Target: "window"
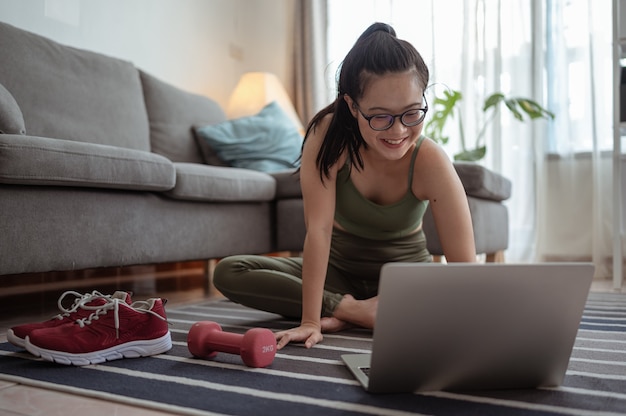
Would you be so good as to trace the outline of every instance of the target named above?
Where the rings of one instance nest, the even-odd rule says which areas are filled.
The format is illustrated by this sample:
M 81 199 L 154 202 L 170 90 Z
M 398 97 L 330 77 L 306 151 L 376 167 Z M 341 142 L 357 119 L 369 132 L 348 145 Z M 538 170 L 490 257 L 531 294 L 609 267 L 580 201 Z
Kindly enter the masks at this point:
M 468 132 L 476 131 L 482 115 L 476 104 L 495 91 L 533 97 L 537 90 L 544 91 L 544 97 L 534 97 L 558 115 L 555 121 L 549 124 L 548 139 L 544 150 L 551 153 L 571 153 L 590 152 L 596 145 L 602 150 L 612 150 L 612 124 L 611 1 L 593 2 L 589 0 L 537 0 L 526 2 L 515 2 L 496 0 L 477 0 L 472 2 L 452 0 L 329 0 L 328 64 L 326 75 L 330 102 L 336 95 L 336 74 L 341 61 L 358 37 L 372 22 L 379 21 L 390 23 L 400 37 L 414 44 L 430 68 L 432 84 L 440 83 L 464 93 L 464 122 Z M 543 89 L 534 86 L 542 71 L 535 64 L 536 49 L 543 54 Z M 545 23 L 531 21 L 536 16 L 543 16 Z M 502 123 L 515 122 L 504 116 Z M 535 13 L 531 7 L 541 8 L 541 13 Z
M 546 82 L 548 105 L 556 114 L 555 122 L 550 125 L 547 152 L 560 154 L 583 153 L 594 151 L 594 141 L 597 150 L 611 150 L 613 146 L 612 125 L 612 93 L 613 87 L 611 41 L 611 2 L 607 1 L 592 3 L 586 0 L 546 0 Z

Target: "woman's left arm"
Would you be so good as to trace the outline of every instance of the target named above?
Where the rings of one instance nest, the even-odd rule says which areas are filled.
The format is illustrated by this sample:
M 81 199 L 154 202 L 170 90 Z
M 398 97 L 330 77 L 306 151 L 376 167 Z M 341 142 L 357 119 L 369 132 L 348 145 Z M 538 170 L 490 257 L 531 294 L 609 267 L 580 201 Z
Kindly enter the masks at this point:
M 435 224 L 445 257 L 447 262 L 476 262 L 476 253 L 472 223 L 467 197 L 464 188 L 452 163 L 441 147 L 429 139 L 425 139 L 419 150 L 414 170 L 413 191 L 418 198 L 425 199 L 429 201 Z

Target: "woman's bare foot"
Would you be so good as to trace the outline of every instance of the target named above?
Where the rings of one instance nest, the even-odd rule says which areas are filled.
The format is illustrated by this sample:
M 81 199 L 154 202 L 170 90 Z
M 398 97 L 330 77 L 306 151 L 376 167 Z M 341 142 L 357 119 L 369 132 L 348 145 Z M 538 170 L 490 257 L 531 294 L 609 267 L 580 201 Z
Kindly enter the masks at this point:
M 323 317 L 320 322 L 321 326 L 321 333 L 330 333 L 337 332 L 348 329 L 355 326 L 349 323 L 338 319 L 334 317 Z
M 343 298 L 333 313 L 333 318 L 351 324 L 366 328 L 373 329 L 378 305 L 378 296 L 363 300 L 356 300 L 352 295 L 346 294 Z

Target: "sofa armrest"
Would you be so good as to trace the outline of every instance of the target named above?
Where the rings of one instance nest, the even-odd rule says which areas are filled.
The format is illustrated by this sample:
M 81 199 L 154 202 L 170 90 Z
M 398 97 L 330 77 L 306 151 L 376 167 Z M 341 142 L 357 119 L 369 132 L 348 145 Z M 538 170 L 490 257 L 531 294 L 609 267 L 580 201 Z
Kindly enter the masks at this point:
M 504 250 L 508 247 L 508 212 L 506 206 L 500 202 L 507 199 L 511 196 L 511 183 L 507 178 L 477 164 L 465 162 L 455 162 L 454 166 L 461 179 L 467 195 L 475 234 L 477 253 L 491 253 Z M 276 179 L 276 251 L 301 251 L 305 233 L 302 198 L 298 173 L 293 170 L 289 170 L 270 174 Z M 424 218 L 424 230 L 427 235 L 428 247 L 431 254 L 439 255 L 443 254 L 432 215 L 429 207 Z
M 458 161 L 453 164 L 461 180 L 467 195 L 478 198 L 496 201 L 502 201 L 511 197 L 511 181 L 503 176 L 484 167 L 475 163 L 469 162 L 460 162 Z
M 508 211 L 506 206 L 501 202 L 468 196 L 468 202 L 474 234 L 475 245 L 477 254 L 489 254 L 508 249 L 509 230 Z M 428 251 L 433 255 L 444 255 L 443 248 L 440 241 L 430 206 L 429 206 L 424 216 L 423 227 L 426 237 Z
M 482 166 L 475 163 L 467 162 L 455 162 L 454 166 L 468 196 L 496 201 L 502 201 L 511 197 L 511 181 L 503 176 Z M 301 192 L 299 174 L 295 169 L 292 169 L 279 172 L 270 173 L 277 181 L 276 199 L 282 199 L 297 198 L 301 197 Z
M 283 171 L 270 173 L 276 181 L 276 194 L 275 198 L 278 200 L 296 198 L 302 198 L 302 194 L 300 184 L 300 179 L 299 172 L 295 169 L 288 169 Z

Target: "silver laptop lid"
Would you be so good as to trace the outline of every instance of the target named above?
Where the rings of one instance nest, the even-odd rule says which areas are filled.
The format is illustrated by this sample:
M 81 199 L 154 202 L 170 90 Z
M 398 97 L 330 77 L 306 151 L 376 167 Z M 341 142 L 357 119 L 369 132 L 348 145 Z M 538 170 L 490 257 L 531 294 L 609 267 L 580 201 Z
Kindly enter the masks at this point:
M 585 263 L 497 264 L 461 264 L 389 263 L 382 268 L 379 295 L 379 303 L 375 328 L 368 390 L 374 392 L 400 392 L 457 389 L 519 388 L 560 385 L 565 373 L 593 275 L 593 265 Z

